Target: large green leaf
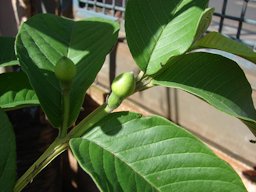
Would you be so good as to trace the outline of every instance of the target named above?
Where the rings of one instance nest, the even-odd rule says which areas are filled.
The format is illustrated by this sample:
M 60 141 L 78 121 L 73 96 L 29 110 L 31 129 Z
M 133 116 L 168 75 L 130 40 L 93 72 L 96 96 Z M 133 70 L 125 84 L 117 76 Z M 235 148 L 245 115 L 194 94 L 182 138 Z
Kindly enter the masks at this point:
M 14 37 L 0 37 L 0 66 L 2 67 L 15 65 L 19 64 L 15 55 L 14 47 L 14 43 L 15 39 Z
M 154 74 L 164 66 L 170 58 L 170 57 L 182 54 L 187 51 L 194 41 L 199 36 L 198 32 L 205 32 L 201 29 L 205 29 L 202 24 L 205 20 L 205 16 L 213 11 L 208 9 L 206 15 L 205 10 L 209 0 L 133 0 L 129 0 L 126 7 L 126 16 L 125 14 L 126 21 L 125 25 L 127 41 L 131 52 L 137 64 L 142 70 L 148 74 Z M 209 23 L 207 19 L 205 24 Z M 197 30 L 199 26 L 200 30 Z
M 203 48 L 207 48 L 216 49 L 224 51 L 237 55 L 246 59 L 252 62 L 256 63 L 256 52 L 255 52 L 250 48 L 243 44 L 233 40 L 220 34 L 216 32 L 210 32 L 205 36 L 195 43 L 191 49 L 191 50 Z
M 26 72 L 33 87 L 36 92 L 42 106 L 50 121 L 56 127 L 60 127 L 62 120 L 61 91 L 59 82 L 54 75 L 54 67 L 57 61 L 63 56 L 70 58 L 75 63 L 77 70 L 77 74 L 74 79 L 70 94 L 70 103 L 69 126 L 77 118 L 84 98 L 85 92 L 94 80 L 104 61 L 106 56 L 110 51 L 116 41 L 119 27 L 117 23 L 107 20 L 94 18 L 85 20 L 77 21 L 70 20 L 47 14 L 42 15 L 36 15 L 23 24 L 17 37 L 16 44 L 16 50 L 23 70 Z
M 4 112 L 0 108 L 0 191 L 3 192 L 8 192 L 13 191 L 13 189 L 16 179 L 16 151 L 15 136 L 13 131 L 12 126 L 8 119 L 8 118 Z
M 251 125 L 255 124 L 256 116 L 256 112 L 254 108 L 251 96 L 252 92 L 251 88 L 243 72 L 235 62 L 222 56 L 208 53 L 192 53 L 186 55 L 180 56 L 170 60 L 168 66 L 156 75 L 155 76 L 153 82 L 155 85 L 159 85 L 181 89 L 197 96 L 204 100 L 221 111 L 236 117 L 244 121 L 247 125 L 251 123 Z M 256 136 L 256 129 L 250 126 Z
M 36 95 L 34 91 L 31 87 L 28 80 L 27 76 L 22 72 L 13 72 L 11 73 L 6 73 L 0 74 L 0 107 L 3 109 L 10 109 L 17 108 L 30 105 L 37 105 L 40 103 L 39 102 Z
M 96 127 L 82 138 L 72 139 L 70 143 L 72 151 L 82 168 L 91 175 L 101 191 L 118 192 L 164 191 L 168 192 L 175 191 L 189 191 L 198 192 L 213 191 L 215 192 L 246 191 L 238 175 L 225 162 L 221 160 L 215 155 L 201 142 L 182 128 L 161 117 L 142 117 L 138 114 L 122 112 L 111 114 L 98 123 Z

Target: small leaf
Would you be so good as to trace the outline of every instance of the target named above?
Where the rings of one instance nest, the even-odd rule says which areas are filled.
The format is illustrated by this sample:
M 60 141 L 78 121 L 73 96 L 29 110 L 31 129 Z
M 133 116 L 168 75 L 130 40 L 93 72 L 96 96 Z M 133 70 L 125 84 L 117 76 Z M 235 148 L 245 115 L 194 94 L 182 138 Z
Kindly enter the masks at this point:
M 256 52 L 255 52 L 250 48 L 243 44 L 233 40 L 220 34 L 216 32 L 210 32 L 204 37 L 195 43 L 191 49 L 192 50 L 203 48 L 208 48 L 220 50 L 224 51 L 237 55 L 246 59 L 252 62 L 256 63 Z
M 125 25 L 127 41 L 132 55 L 140 69 L 150 75 L 155 73 L 161 69 L 163 65 L 165 65 L 170 58 L 174 56 L 180 55 L 187 51 L 192 44 L 199 35 L 198 26 L 202 31 L 202 23 L 204 23 L 205 9 L 209 0 L 152 0 L 130 0 L 127 2 L 125 19 L 126 19 Z
M 0 74 L 0 107 L 5 110 L 14 109 L 26 106 L 34 105 L 38 105 L 40 103 L 39 102 L 36 95 L 34 91 L 31 87 L 28 80 L 27 76 L 22 72 L 13 72 L 11 73 L 6 73 Z
M 75 21 L 47 14 L 34 16 L 22 25 L 17 37 L 16 46 L 17 54 L 22 67 L 28 76 L 32 86 L 35 90 L 42 107 L 52 124 L 56 127 L 60 127 L 62 120 L 62 105 L 61 99 L 62 97 L 60 83 L 54 73 L 54 67 L 59 59 L 64 56 L 70 59 L 76 66 L 77 73 L 73 80 L 70 92 L 70 112 L 68 122 L 69 126 L 75 121 L 80 111 L 84 96 L 87 89 L 93 82 L 98 72 L 101 68 L 104 62 L 106 56 L 116 42 L 119 27 L 117 23 L 108 20 L 92 18 L 87 20 Z
M 186 91 L 201 98 L 219 110 L 240 119 L 244 121 L 248 121 L 247 126 L 249 123 L 255 124 L 256 116 L 256 112 L 254 108 L 251 96 L 252 94 L 252 90 L 243 72 L 235 62 L 222 56 L 208 53 L 193 53 L 177 57 L 170 61 L 166 68 L 164 69 L 156 75 L 155 74 L 153 84 L 158 85 L 176 88 Z M 256 137 L 256 129 L 252 126 L 250 126 L 254 132 Z
M 0 161 L 0 185 L 1 189 L 0 190 L 3 192 L 8 192 L 13 191 L 13 189 L 16 179 L 16 151 L 15 136 L 13 131 L 12 126 L 8 119 L 7 115 L 0 108 Z
M 122 112 L 111 114 L 97 124 L 98 125 L 82 138 L 72 139 L 70 143 L 72 151 L 82 168 L 94 179 L 101 191 L 108 192 L 120 192 L 125 191 L 129 192 L 154 191 L 168 192 L 173 191 L 193 191 L 200 192 L 211 191 L 228 192 L 232 191 L 241 192 L 246 190 L 237 174 L 225 162 L 221 160 L 215 155 L 202 143 L 196 138 L 182 128 L 161 117 L 142 117 L 138 114 Z
M 0 37 L 0 67 L 10 66 L 14 65 L 18 65 L 19 63 L 15 55 L 14 46 L 15 38 L 13 37 Z

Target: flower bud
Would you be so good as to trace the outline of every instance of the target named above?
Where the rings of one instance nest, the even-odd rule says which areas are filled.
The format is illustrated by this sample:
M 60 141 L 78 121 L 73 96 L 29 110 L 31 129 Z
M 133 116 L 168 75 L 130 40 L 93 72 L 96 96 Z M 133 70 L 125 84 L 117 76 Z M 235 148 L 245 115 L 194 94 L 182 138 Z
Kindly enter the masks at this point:
M 135 88 L 136 80 L 135 82 L 134 74 L 131 72 L 127 72 L 121 74 L 115 78 L 111 86 L 112 92 L 109 97 L 108 100 L 108 106 L 112 109 L 114 109 L 118 107 L 124 99 L 130 95 L 134 92 Z
M 76 74 L 76 67 L 74 63 L 68 58 L 64 56 L 59 59 L 59 60 L 56 64 L 54 70 L 55 74 L 58 79 L 62 81 L 67 82 L 71 81 L 75 76 Z

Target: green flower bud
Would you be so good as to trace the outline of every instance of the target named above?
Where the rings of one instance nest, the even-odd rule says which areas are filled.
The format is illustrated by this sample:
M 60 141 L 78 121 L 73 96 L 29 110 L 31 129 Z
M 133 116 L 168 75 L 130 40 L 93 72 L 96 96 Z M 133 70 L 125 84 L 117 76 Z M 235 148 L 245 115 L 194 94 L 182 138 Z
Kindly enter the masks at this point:
M 59 60 L 56 64 L 54 70 L 56 77 L 60 80 L 65 82 L 69 82 L 70 81 L 75 77 L 76 73 L 76 67 L 74 63 L 68 58 L 64 56 L 59 59 Z
M 135 88 L 135 81 L 134 74 L 131 72 L 126 72 L 121 74 L 115 78 L 111 86 L 112 92 L 117 96 L 121 98 L 124 98 L 128 96 L 133 93 L 133 92 Z
M 135 75 L 131 72 L 127 72 L 121 74 L 115 78 L 111 86 L 112 92 L 108 99 L 108 106 L 112 109 L 114 109 L 118 107 L 124 99 L 133 93 L 135 89 L 136 82 L 134 76 Z

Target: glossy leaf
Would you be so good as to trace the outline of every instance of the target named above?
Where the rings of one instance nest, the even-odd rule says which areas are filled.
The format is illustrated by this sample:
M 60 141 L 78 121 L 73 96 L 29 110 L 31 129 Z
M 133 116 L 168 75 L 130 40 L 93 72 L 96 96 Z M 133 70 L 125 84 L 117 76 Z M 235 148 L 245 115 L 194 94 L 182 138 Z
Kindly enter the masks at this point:
M 0 191 L 5 192 L 13 191 L 13 189 L 16 179 L 16 151 L 15 136 L 13 131 L 12 126 L 8 119 L 7 115 L 0 108 L 0 161 L 0 187 L 1 187 Z
M 142 117 L 138 114 L 121 112 L 112 114 L 99 122 L 97 126 L 82 138 L 72 139 L 70 142 L 71 148 L 81 167 L 92 176 L 100 189 L 105 192 L 120 192 L 125 191 L 129 192 L 154 191 L 168 192 L 173 191 L 194 191 L 199 192 L 212 191 L 227 192 L 232 191 L 241 192 L 246 190 L 237 174 L 225 162 L 221 160 L 215 155 L 200 141 L 182 128 L 161 117 Z
M 30 85 L 27 76 L 22 72 L 14 72 L 10 73 L 6 73 L 0 74 L 0 107 L 5 110 L 14 109 L 26 106 L 34 105 L 38 105 L 39 103 L 36 94 Z
M 153 84 L 176 88 L 186 91 L 199 97 L 206 101 L 213 106 L 221 111 L 238 118 L 248 123 L 255 124 L 256 118 L 256 112 L 254 108 L 251 96 L 252 92 L 251 88 L 243 72 L 235 62 L 222 56 L 208 53 L 193 53 L 185 55 L 170 60 L 168 66 L 161 72 L 154 77 Z M 255 134 L 256 136 L 256 129 L 250 126 Z
M 202 24 L 205 20 L 205 9 L 209 0 L 150 0 L 152 1 L 145 0 L 128 0 L 126 8 L 126 13 L 125 17 L 126 21 L 125 25 L 127 41 L 131 52 L 139 68 L 147 74 L 153 74 L 160 70 L 167 62 L 171 57 L 180 55 L 187 51 L 194 41 L 201 34 L 197 34 L 203 29 Z
M 15 38 L 13 37 L 0 37 L 0 67 L 10 66 L 19 64 L 15 55 L 14 46 Z
M 202 38 L 194 44 L 191 50 L 203 48 L 207 48 L 216 49 L 224 51 L 237 55 L 246 59 L 252 62 L 256 63 L 256 52 L 255 52 L 250 48 L 243 44 L 233 40 L 220 34 L 216 32 L 211 32 L 206 35 L 206 36 Z
M 110 51 L 117 39 L 117 35 L 119 27 L 117 23 L 108 20 L 92 18 L 87 20 L 75 21 L 47 14 L 42 15 L 36 15 L 23 24 L 19 32 L 16 43 L 16 49 L 22 68 L 27 74 L 33 87 L 36 92 L 42 106 L 50 121 L 56 127 L 60 127 L 62 120 L 62 114 L 61 93 L 60 82 L 56 78 L 54 74 L 54 67 L 59 59 L 64 56 L 72 60 L 76 66 L 77 70 L 77 74 L 74 79 L 70 93 L 70 111 L 68 124 L 71 125 L 76 119 L 80 111 L 84 96 L 87 89 L 93 82 L 104 61 L 106 56 Z

